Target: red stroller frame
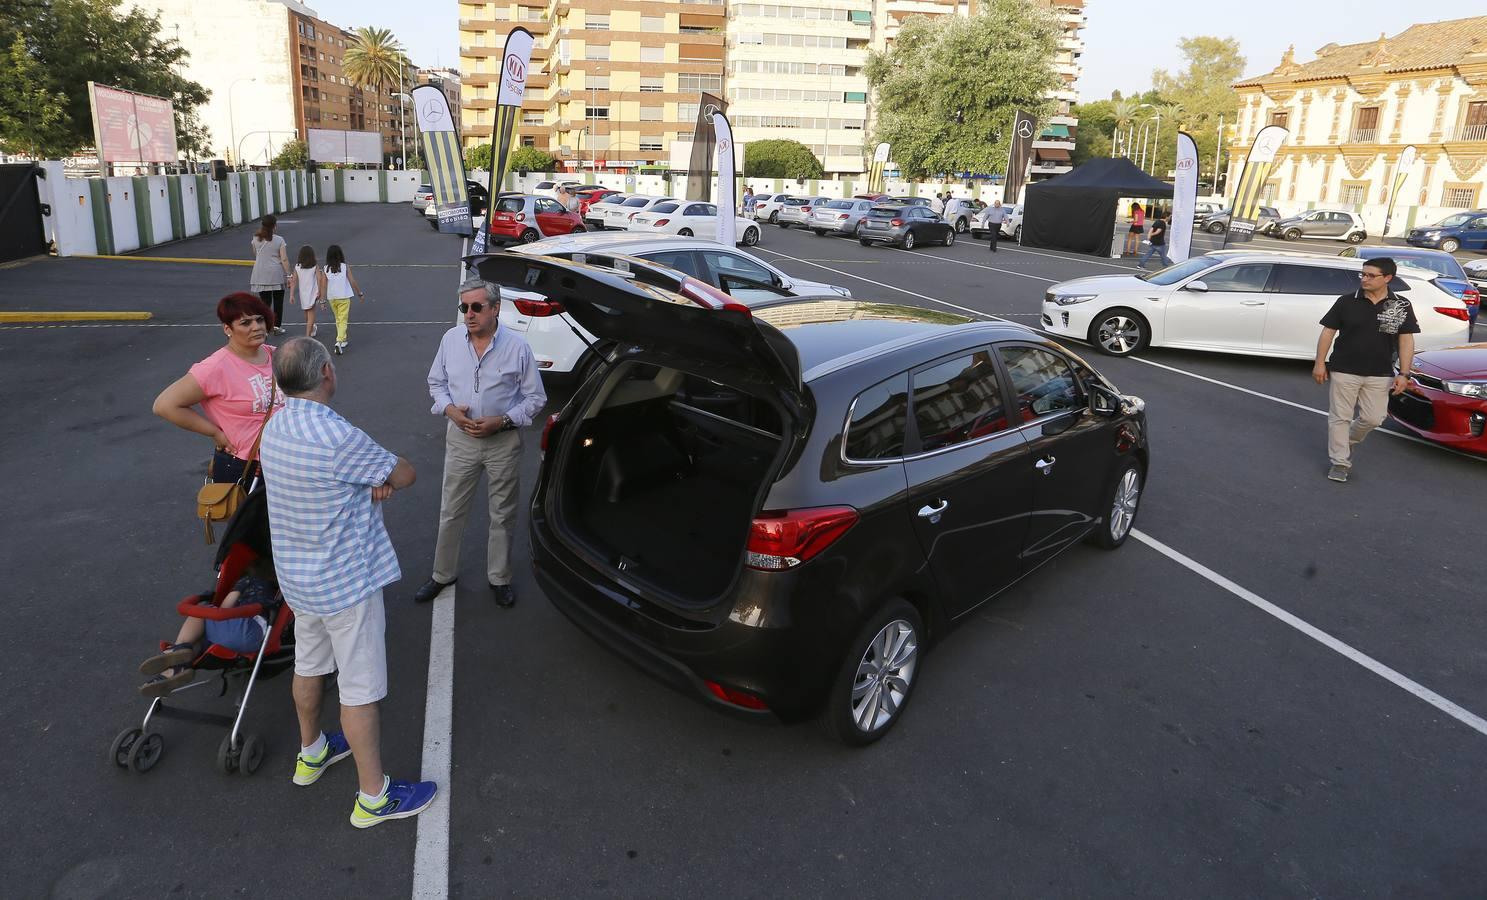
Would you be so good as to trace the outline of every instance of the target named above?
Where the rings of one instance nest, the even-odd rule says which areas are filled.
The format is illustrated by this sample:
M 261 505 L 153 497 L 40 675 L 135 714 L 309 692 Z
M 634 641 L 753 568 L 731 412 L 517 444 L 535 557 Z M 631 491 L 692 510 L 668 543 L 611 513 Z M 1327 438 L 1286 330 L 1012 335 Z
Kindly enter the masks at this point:
M 141 724 L 117 734 L 109 750 L 109 763 L 142 774 L 152 770 L 164 752 L 164 737 L 148 728 L 155 717 L 231 727 L 218 748 L 216 767 L 226 775 L 236 771 L 251 775 L 258 769 L 265 752 L 264 740 L 254 732 L 240 735 L 251 692 L 260 677 L 269 678 L 293 666 L 292 611 L 282 602 L 275 611 L 266 614 L 268 623 L 262 644 L 256 653 L 245 654 L 211 643 L 189 664 L 197 671 L 218 671 L 220 678 L 195 681 L 171 693 L 169 698 L 203 686 L 218 685 L 218 697 L 227 695 L 230 681 L 244 681 L 235 702 L 236 715 L 203 712 L 167 705 L 165 696 L 153 700 Z M 224 609 L 218 606 L 249 565 L 260 556 L 245 540 L 232 543 L 221 565 L 213 594 L 188 595 L 176 607 L 181 616 L 222 621 L 264 615 L 263 604 L 251 603 Z

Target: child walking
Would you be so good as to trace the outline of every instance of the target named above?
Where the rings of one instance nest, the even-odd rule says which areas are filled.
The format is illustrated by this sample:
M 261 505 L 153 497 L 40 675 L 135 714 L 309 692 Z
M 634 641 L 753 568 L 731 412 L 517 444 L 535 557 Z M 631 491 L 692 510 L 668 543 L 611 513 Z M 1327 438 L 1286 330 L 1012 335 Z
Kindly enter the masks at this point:
M 329 301 L 337 324 L 337 335 L 333 350 L 338 355 L 344 353 L 349 343 L 348 334 L 350 305 L 353 292 L 359 299 L 365 299 L 365 294 L 361 292 L 344 258 L 342 248 L 338 245 L 332 245 L 327 249 L 326 264 L 323 271 L 324 283 L 324 295 Z
M 306 335 L 313 338 L 318 330 L 315 320 L 315 308 L 318 300 L 324 306 L 325 275 L 319 271 L 315 253 L 311 245 L 303 245 L 298 252 L 294 281 L 300 306 L 305 315 Z

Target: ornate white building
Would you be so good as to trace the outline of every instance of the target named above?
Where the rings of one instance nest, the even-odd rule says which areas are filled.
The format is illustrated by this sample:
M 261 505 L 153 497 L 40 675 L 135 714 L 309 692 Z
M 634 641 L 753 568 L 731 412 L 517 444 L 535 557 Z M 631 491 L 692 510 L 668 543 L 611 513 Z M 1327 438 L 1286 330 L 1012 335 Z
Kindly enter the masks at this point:
M 1236 185 L 1254 135 L 1265 125 L 1280 124 L 1291 132 L 1261 196 L 1286 213 L 1320 207 L 1353 209 L 1364 215 L 1373 234 L 1381 228 L 1396 165 L 1404 148 L 1414 144 L 1418 155 L 1400 192 L 1392 232 L 1401 234 L 1401 227 L 1435 220 L 1452 211 L 1479 208 L 1487 198 L 1487 15 L 1412 26 L 1396 36 L 1350 45 L 1329 44 L 1316 51 L 1316 59 L 1299 65 L 1291 48 L 1273 71 L 1234 84 L 1239 97 L 1239 119 L 1230 148 L 1227 186 Z

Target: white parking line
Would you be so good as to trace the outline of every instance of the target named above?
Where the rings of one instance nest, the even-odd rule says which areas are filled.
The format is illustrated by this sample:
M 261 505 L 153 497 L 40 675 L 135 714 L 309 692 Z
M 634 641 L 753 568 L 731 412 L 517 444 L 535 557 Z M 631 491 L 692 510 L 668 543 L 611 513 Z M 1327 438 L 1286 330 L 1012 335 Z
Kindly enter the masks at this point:
M 1182 566 L 1298 631 L 1438 709 L 1482 735 L 1487 736 L 1487 721 L 1362 652 L 1270 602 L 1167 545 L 1138 530 L 1132 530 L 1131 536 Z
M 779 257 L 815 267 L 880 287 L 898 292 L 982 318 L 996 318 L 998 317 L 976 310 L 955 304 L 889 284 L 871 279 L 805 259 L 795 257 L 760 247 L 753 248 Z
M 421 778 L 437 782 L 438 792 L 432 805 L 418 816 L 412 887 L 412 895 L 415 900 L 444 900 L 449 894 L 450 812 L 452 793 L 452 710 L 454 651 L 455 586 L 451 585 L 440 592 L 433 604 L 431 623 Z

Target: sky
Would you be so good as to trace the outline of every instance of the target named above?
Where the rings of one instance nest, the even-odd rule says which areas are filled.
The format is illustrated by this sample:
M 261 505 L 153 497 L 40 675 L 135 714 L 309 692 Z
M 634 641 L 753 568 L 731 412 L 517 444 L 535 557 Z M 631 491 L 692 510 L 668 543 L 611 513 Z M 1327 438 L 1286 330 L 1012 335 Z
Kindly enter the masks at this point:
M 1183 37 L 1206 35 L 1237 38 L 1246 61 L 1245 76 L 1268 72 L 1278 65 L 1287 45 L 1295 44 L 1298 64 L 1315 59 L 1315 50 L 1329 43 L 1348 44 L 1376 40 L 1381 31 L 1393 36 L 1413 24 L 1471 15 L 1465 3 L 1456 16 L 1431 3 L 1417 12 L 1411 3 L 1398 0 L 1239 0 L 1233 3 L 1188 4 L 1178 0 L 1086 0 L 1087 26 L 1082 33 L 1086 46 L 1081 62 L 1085 69 L 1077 87 L 1084 102 L 1109 98 L 1112 89 L 1129 95 L 1149 89 L 1154 68 L 1175 73 L 1184 67 L 1177 43 Z
M 391 29 L 414 63 L 423 68 L 442 67 L 459 68 L 458 3 L 454 0 L 424 0 L 418 4 L 404 0 L 302 0 L 324 20 L 352 30 L 366 25 Z

